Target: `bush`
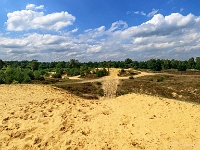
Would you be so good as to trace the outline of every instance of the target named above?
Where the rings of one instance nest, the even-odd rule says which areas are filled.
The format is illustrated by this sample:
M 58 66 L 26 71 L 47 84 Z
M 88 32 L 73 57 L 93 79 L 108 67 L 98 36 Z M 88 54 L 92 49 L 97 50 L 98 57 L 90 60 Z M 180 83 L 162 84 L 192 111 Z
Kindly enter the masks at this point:
M 163 77 L 159 77 L 157 80 L 157 82 L 163 82 L 164 80 L 164 78 Z
M 104 68 L 100 70 L 98 68 L 96 71 L 96 75 L 97 77 L 101 77 L 109 75 L 109 71 L 108 71 Z
M 3 71 L 0 71 L 0 84 L 4 84 L 5 82 L 5 75 Z
M 62 77 L 60 73 L 56 73 L 51 76 L 54 78 L 61 78 Z
M 186 71 L 187 67 L 184 63 L 180 63 L 178 66 L 178 71 Z
M 24 78 L 22 82 L 23 83 L 30 83 L 31 82 L 31 78 L 27 73 L 26 75 L 25 73 Z
M 19 84 L 19 82 L 15 80 L 13 80 L 12 84 Z
M 102 85 L 102 83 L 100 82 L 96 82 L 97 85 Z
M 44 78 L 41 73 L 40 71 L 35 71 L 34 74 L 34 79 L 37 80 L 43 81 L 44 79 Z

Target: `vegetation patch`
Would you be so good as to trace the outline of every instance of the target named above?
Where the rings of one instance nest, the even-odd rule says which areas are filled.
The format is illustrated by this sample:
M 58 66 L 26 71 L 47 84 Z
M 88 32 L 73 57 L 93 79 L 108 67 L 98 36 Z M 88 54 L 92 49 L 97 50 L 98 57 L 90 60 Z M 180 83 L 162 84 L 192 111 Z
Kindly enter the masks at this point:
M 93 83 L 68 83 L 64 82 L 66 83 L 60 82 L 59 84 L 59 82 L 52 85 L 66 90 L 80 97 L 87 99 L 100 99 L 98 98 L 104 95 L 104 93 L 102 89 L 101 84 Z
M 118 76 L 122 77 L 126 77 L 140 74 L 140 72 L 138 71 L 133 70 L 129 69 L 121 69 L 118 74 Z
M 120 83 L 117 90 L 117 96 L 119 96 L 128 93 L 138 93 L 151 95 L 163 97 L 167 98 L 171 98 L 179 100 L 192 102 L 199 103 L 200 103 L 200 76 L 188 76 L 164 75 L 156 75 L 154 76 L 145 76 L 138 78 L 133 79 L 135 80 L 120 80 Z

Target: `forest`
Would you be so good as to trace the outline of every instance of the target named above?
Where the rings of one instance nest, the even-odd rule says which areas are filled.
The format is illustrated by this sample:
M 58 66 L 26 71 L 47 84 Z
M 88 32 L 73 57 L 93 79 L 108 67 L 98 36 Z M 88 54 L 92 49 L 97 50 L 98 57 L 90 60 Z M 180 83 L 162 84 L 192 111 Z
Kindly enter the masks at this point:
M 179 71 L 186 71 L 187 69 L 200 70 L 200 57 L 193 58 L 183 61 L 177 60 L 171 59 L 173 60 L 163 59 L 151 59 L 147 61 L 135 61 L 127 57 L 124 61 L 112 61 L 90 62 L 92 61 L 86 62 L 79 62 L 78 60 L 72 59 L 68 61 L 50 62 L 39 62 L 38 60 L 34 60 L 28 61 L 29 60 L 19 61 L 4 61 L 0 59 L 0 84 L 23 83 L 31 83 L 32 80 L 45 80 L 45 77 L 50 77 L 50 71 L 55 73 L 51 76 L 54 78 L 61 78 L 65 73 L 68 76 L 74 76 L 79 75 L 83 77 L 90 75 L 90 77 L 100 77 L 105 76 L 109 74 L 109 68 L 120 68 L 124 69 L 131 68 L 138 70 L 142 69 L 146 69 L 154 71 L 158 71 L 172 69 L 176 69 Z M 101 67 L 103 69 L 97 69 Z

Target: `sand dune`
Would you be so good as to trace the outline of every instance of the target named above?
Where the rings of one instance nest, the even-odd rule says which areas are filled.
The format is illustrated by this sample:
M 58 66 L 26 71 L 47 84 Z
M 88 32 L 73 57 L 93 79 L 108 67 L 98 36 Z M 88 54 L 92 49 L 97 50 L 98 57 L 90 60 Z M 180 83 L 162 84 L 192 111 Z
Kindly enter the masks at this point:
M 0 149 L 28 149 L 62 149 L 66 150 L 83 149 L 99 150 L 118 149 L 134 150 L 135 149 L 165 149 L 175 149 L 173 150 L 193 149 L 200 150 L 200 105 L 191 104 L 168 99 L 161 98 L 142 95 L 131 94 L 107 100 L 101 100 L 97 101 L 81 99 L 63 90 L 47 86 L 39 85 L 0 85 Z

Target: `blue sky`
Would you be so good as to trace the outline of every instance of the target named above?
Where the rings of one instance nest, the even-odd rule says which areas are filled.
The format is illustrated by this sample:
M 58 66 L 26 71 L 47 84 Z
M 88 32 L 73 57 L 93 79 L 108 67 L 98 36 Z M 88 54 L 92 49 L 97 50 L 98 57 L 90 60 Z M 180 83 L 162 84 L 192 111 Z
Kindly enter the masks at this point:
M 123 60 L 126 58 L 130 58 L 134 60 L 147 60 L 152 58 L 169 59 L 178 59 L 185 60 L 191 57 L 195 57 L 200 56 L 200 0 L 152 0 L 150 1 L 144 0 L 60 0 L 0 0 L 0 59 L 5 60 L 29 60 L 36 59 L 40 61 L 67 61 L 71 59 L 77 59 L 81 61 Z

